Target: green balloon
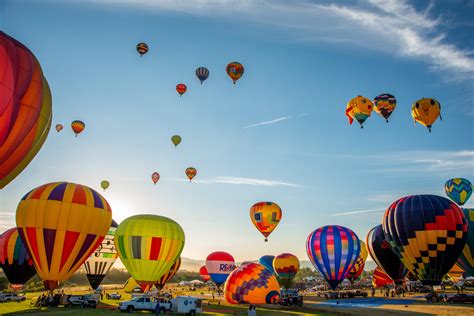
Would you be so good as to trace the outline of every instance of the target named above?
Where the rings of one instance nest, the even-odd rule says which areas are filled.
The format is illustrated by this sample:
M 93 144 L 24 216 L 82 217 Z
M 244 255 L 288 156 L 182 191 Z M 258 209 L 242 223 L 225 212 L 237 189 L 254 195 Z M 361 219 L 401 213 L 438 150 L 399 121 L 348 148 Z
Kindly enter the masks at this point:
M 175 147 L 179 144 L 180 144 L 182 139 L 181 138 L 179 135 L 173 135 L 171 138 L 172 143 L 176 146 Z

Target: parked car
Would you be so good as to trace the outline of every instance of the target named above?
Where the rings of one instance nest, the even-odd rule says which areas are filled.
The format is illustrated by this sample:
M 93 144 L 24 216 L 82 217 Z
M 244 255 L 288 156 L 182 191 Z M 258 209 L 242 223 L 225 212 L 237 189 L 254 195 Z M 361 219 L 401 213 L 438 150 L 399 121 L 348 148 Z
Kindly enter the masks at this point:
M 474 303 L 474 295 L 470 294 L 456 294 L 447 298 L 447 302 L 452 303 Z
M 72 295 L 68 298 L 68 302 L 67 306 L 70 307 L 78 306 L 82 308 L 88 307 L 95 308 L 97 307 L 98 302 L 95 298 L 90 295 Z
M 365 291 L 359 290 L 354 290 L 356 291 L 352 291 L 348 292 L 348 296 L 349 298 L 360 297 L 367 297 L 368 295 L 369 294 Z
M 288 306 L 302 306 L 303 304 L 303 296 L 299 294 L 298 290 L 296 289 L 281 289 L 281 293 L 280 298 L 278 303 L 281 305 Z
M 121 295 L 118 293 L 107 293 L 106 296 L 107 299 L 113 300 L 117 300 L 121 299 Z
M 20 302 L 26 300 L 26 297 L 22 295 L 19 295 L 15 293 L 3 293 L 1 294 L 0 295 L 0 302 L 6 302 L 15 301 Z

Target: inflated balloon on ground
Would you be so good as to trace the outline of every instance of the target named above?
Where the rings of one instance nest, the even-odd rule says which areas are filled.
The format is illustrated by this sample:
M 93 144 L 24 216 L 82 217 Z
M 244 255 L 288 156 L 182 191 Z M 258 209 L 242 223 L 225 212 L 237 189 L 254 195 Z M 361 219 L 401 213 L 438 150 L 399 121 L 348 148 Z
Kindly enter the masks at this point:
M 12 284 L 24 284 L 36 274 L 36 270 L 34 266 L 33 261 L 27 251 L 19 235 L 16 227 L 4 232 L 0 237 L 0 265 L 3 270 L 8 281 Z
M 474 209 L 470 208 L 463 208 L 463 212 L 468 223 L 468 230 L 466 244 L 464 247 L 462 252 L 457 261 L 457 263 L 465 272 L 469 276 L 474 277 Z
M 360 254 L 356 261 L 354 265 L 350 270 L 348 274 L 347 279 L 352 283 L 362 274 L 368 254 L 366 247 L 366 245 L 363 241 L 359 240 L 360 244 Z
M 219 252 L 214 252 L 208 255 L 206 259 L 206 268 L 213 282 L 218 286 L 222 285 L 226 280 L 229 274 L 236 268 L 235 263 L 233 256 L 226 252 L 218 251 Z
M 179 257 L 166 273 L 156 282 L 155 281 L 155 286 L 157 290 L 162 290 L 165 285 L 178 271 L 181 265 L 181 257 Z
M 299 259 L 295 255 L 288 253 L 284 253 L 275 257 L 273 261 L 273 268 L 275 272 L 278 277 L 278 281 L 287 288 L 290 286 L 293 279 L 296 275 L 299 269 L 300 265 Z
M 381 267 L 377 266 L 373 273 L 372 278 L 372 284 L 374 288 L 381 288 L 389 285 L 393 285 L 394 281 L 387 275 Z
M 273 261 L 275 257 L 276 256 L 269 255 L 265 255 L 259 258 L 259 263 L 261 264 L 268 270 L 273 274 L 277 274 L 276 273 L 273 267 Z
M 205 265 L 204 265 L 200 267 L 199 272 L 200 275 L 203 281 L 206 282 L 210 280 L 211 278 L 209 274 Z

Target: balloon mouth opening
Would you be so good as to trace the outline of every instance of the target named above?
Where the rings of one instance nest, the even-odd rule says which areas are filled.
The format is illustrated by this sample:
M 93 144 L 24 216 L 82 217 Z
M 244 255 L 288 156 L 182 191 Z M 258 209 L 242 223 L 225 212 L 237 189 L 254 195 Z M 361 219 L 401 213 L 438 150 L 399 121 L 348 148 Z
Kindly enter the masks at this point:
M 43 284 L 46 290 L 52 291 L 56 289 L 59 285 L 59 283 L 58 281 L 50 280 L 45 280 L 44 279 Z

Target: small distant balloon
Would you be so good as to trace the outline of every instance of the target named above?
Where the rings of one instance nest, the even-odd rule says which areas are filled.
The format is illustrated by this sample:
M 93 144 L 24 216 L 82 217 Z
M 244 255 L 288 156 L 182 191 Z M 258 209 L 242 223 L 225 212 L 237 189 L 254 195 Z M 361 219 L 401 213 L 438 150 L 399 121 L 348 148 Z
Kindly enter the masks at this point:
M 386 93 L 385 93 L 375 97 L 373 101 L 374 105 L 374 109 L 376 113 L 380 114 L 381 116 L 385 118 L 386 122 L 388 122 L 388 119 L 392 113 L 395 109 L 397 104 L 397 100 L 396 99 L 393 95 Z
M 196 169 L 193 167 L 188 167 L 185 171 L 186 176 L 187 176 L 190 181 L 191 182 L 194 177 L 195 177 L 197 173 L 197 169 Z
M 349 120 L 349 124 L 352 124 L 355 119 L 360 125 L 363 129 L 363 124 L 368 117 L 370 117 L 372 111 L 374 107 L 372 101 L 365 97 L 359 95 L 349 101 L 346 107 L 345 113 Z
M 197 76 L 201 83 L 201 84 L 208 78 L 209 74 L 209 70 L 205 67 L 200 67 L 195 70 L 196 76 Z
M 57 132 L 59 132 L 63 129 L 63 125 L 61 124 L 56 124 L 56 126 L 55 127 Z
M 236 81 L 240 79 L 242 76 L 244 72 L 244 67 L 241 63 L 237 62 L 232 62 L 228 64 L 226 68 L 226 71 L 228 75 L 233 81 L 234 84 L 236 84 Z
M 179 94 L 181 97 L 187 90 L 187 86 L 185 84 L 181 83 L 176 86 L 176 90 Z
M 159 181 L 160 177 L 159 173 L 158 172 L 154 172 L 151 177 L 154 184 L 157 185 L 155 184 Z
M 148 52 L 149 48 L 147 44 L 142 42 L 142 43 L 137 44 L 136 48 L 137 52 L 140 54 L 140 58 L 141 57 Z
M 277 226 L 282 218 L 282 212 L 280 207 L 276 203 L 270 202 L 260 202 L 253 205 L 250 210 L 250 216 L 251 220 L 254 225 L 262 234 L 265 238 L 265 242 L 268 242 L 268 237 Z
M 74 132 L 76 137 L 85 129 L 85 123 L 79 120 L 76 120 L 71 123 L 71 127 L 73 131 Z
M 436 120 L 439 116 L 442 120 L 441 113 L 441 107 L 440 103 L 436 100 L 432 98 L 423 98 L 413 103 L 411 113 L 416 125 L 417 122 L 427 127 L 430 133 L 432 125 Z
M 105 191 L 109 186 L 110 185 L 109 181 L 105 180 L 102 180 L 100 184 L 102 189 Z
M 177 135 L 173 135 L 171 138 L 172 143 L 176 146 L 175 147 L 180 144 L 182 140 L 181 136 Z

